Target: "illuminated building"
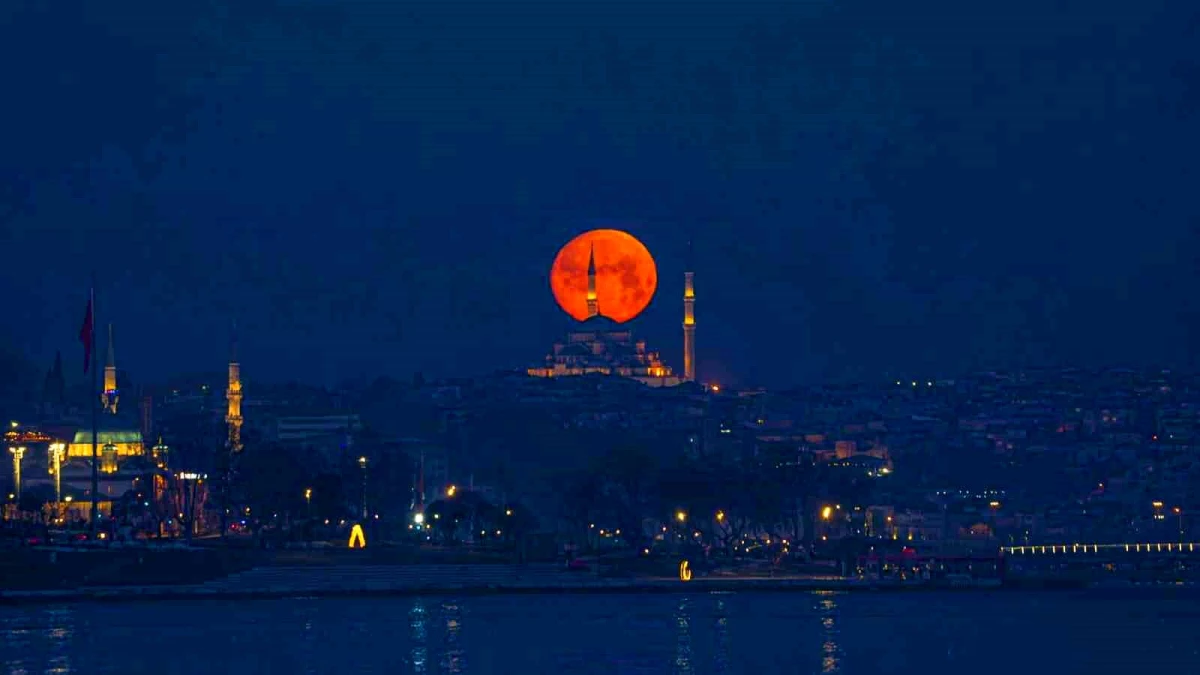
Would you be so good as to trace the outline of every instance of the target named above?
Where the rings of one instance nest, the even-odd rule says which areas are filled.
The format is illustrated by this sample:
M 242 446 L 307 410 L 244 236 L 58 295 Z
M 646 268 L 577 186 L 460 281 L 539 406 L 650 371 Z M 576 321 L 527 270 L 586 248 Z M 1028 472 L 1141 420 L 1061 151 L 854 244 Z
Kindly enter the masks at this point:
M 683 299 L 684 307 L 683 330 L 683 380 L 689 382 L 695 382 L 695 340 L 694 291 L 691 252 L 691 246 L 689 242 L 689 251 L 686 270 L 684 274 L 684 290 Z
M 109 329 L 107 356 L 104 377 L 103 391 L 101 398 L 104 411 L 114 415 L 117 413 L 117 407 L 119 400 L 119 391 L 117 387 L 117 376 L 115 362 L 115 351 L 113 337 L 112 325 L 110 322 Z
M 144 442 L 141 432 L 135 428 L 131 429 L 110 428 L 97 431 L 97 441 L 101 454 L 101 468 L 104 473 L 114 473 L 124 459 L 144 456 L 145 452 Z M 77 431 L 67 450 L 67 457 L 90 460 L 92 456 L 92 433 L 90 429 Z
M 236 346 L 236 333 L 232 341 L 230 360 L 228 367 L 228 382 L 226 394 L 227 408 L 226 422 L 228 426 L 228 444 L 231 451 L 238 452 L 242 450 L 241 431 L 243 420 L 241 413 L 242 393 L 242 386 L 240 378 L 240 365 L 238 361 Z
M 645 340 L 635 340 L 630 330 L 600 314 L 581 323 L 567 335 L 566 340 L 554 344 L 552 352 L 546 358 L 544 366 L 528 368 L 528 375 L 539 377 L 575 376 L 589 374 L 617 375 L 632 378 L 652 386 L 674 386 L 682 381 L 669 367 L 663 363 L 656 352 L 647 351 Z

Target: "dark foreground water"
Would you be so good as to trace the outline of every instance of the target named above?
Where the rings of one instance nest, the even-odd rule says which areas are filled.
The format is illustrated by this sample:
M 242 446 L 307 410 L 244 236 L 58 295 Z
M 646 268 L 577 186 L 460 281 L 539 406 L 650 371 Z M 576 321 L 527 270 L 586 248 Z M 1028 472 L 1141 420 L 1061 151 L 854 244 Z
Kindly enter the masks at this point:
M 1152 591 L 1139 593 L 825 593 L 654 595 L 543 595 L 448 598 L 311 599 L 226 602 L 204 601 L 17 607 L 0 607 L 0 675 L 35 673 L 202 673 L 206 675 L 286 673 L 421 673 L 514 674 L 805 673 L 946 675 L 1072 673 L 1127 675 L 1153 672 L 1200 673 L 1200 595 L 1186 591 Z

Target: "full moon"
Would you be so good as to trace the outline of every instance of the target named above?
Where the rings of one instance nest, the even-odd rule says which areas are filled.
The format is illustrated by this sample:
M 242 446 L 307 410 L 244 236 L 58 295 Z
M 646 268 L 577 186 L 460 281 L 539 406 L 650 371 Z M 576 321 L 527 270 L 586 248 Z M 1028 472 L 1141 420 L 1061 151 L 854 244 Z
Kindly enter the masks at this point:
M 629 321 L 642 312 L 650 302 L 657 287 L 657 273 L 655 261 L 647 249 L 638 239 L 623 231 L 612 229 L 598 229 L 583 233 L 564 245 L 555 258 L 550 273 L 550 286 L 556 301 L 565 312 L 577 320 L 582 321 L 588 318 L 587 297 L 589 253 L 594 250 L 596 273 L 596 288 L 599 314 L 619 323 Z

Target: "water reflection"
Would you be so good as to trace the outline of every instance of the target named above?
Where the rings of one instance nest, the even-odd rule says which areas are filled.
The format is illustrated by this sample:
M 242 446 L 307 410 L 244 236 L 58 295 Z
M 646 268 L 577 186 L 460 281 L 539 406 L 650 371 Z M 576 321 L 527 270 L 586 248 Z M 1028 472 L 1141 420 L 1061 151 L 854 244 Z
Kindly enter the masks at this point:
M 320 634 L 314 625 L 317 614 L 318 600 L 309 598 L 299 602 L 303 603 L 295 610 L 295 618 L 301 622 L 301 629 L 296 650 L 297 662 L 304 664 L 304 672 L 310 675 L 316 672 L 315 665 L 318 650 L 322 648 L 320 641 Z
M 714 673 L 724 673 L 728 671 L 730 666 L 729 659 L 729 640 L 728 619 L 725 600 L 719 596 L 716 601 L 715 614 L 714 641 Z
M 427 614 L 423 599 L 417 598 L 409 612 L 410 640 L 411 644 L 410 659 L 413 673 L 427 673 Z
M 834 593 L 829 591 L 817 591 L 814 606 L 821 623 L 822 646 L 821 673 L 837 673 L 841 671 L 842 650 L 840 646 L 840 631 L 838 625 L 838 608 Z
M 680 675 L 693 673 L 692 664 L 691 615 L 689 598 L 685 596 L 680 598 L 675 612 L 676 634 L 676 647 L 675 672 Z
M 338 599 L 225 602 L 205 600 L 59 606 L 0 606 L 0 675 L 55 673 L 221 675 L 347 672 L 496 675 L 503 673 L 565 673 L 572 675 L 754 674 L 791 672 L 872 675 L 883 672 L 919 672 L 928 675 L 993 672 L 997 666 L 988 636 L 1002 635 L 1044 661 L 1042 670 L 1071 673 L 1086 665 L 1090 675 L 1124 675 L 1149 652 L 1165 672 L 1194 672 L 1195 637 L 1200 631 L 1196 592 L 1121 597 L 1098 593 L 1052 599 L 1036 594 L 799 594 L 526 596 Z M 947 643 L 956 645 L 952 657 L 946 655 Z
M 3 640 L 1 652 L 4 656 L 3 662 L 4 672 L 10 675 L 25 674 L 25 661 L 21 656 L 28 651 L 30 644 L 29 635 L 30 629 L 22 623 L 20 615 L 0 617 L 0 628 L 3 632 Z
M 442 604 L 442 612 L 445 619 L 445 632 L 442 656 L 440 662 L 442 670 L 448 673 L 457 674 L 464 672 L 465 666 L 464 650 L 459 645 L 462 620 L 462 613 L 457 603 L 447 603 Z
M 8 675 L 14 675 L 38 672 L 50 674 L 63 674 L 73 672 L 70 650 L 77 634 L 75 611 L 70 607 L 54 607 L 43 610 L 36 616 L 2 613 L 0 620 L 0 653 L 4 653 L 3 670 Z M 36 667 L 35 659 L 42 661 L 42 667 Z

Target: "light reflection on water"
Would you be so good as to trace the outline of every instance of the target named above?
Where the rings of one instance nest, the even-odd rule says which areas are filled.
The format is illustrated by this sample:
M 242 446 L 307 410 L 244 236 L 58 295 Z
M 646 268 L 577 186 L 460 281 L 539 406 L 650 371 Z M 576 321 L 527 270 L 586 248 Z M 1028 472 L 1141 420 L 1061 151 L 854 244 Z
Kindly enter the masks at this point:
M 410 653 L 410 664 L 413 673 L 419 673 L 423 674 L 427 672 L 426 662 L 428 657 L 427 644 L 427 615 L 423 598 L 416 598 L 409 613 L 410 637 L 411 648 Z
M 717 595 L 715 605 L 714 648 L 713 669 L 715 673 L 727 673 L 730 667 L 728 618 L 725 599 Z
M 0 608 L 0 675 L 55 673 L 228 673 L 232 674 L 357 672 L 484 675 L 553 673 L 635 675 L 781 672 L 846 675 L 919 672 L 923 675 L 1010 673 L 995 653 L 997 635 L 1013 646 L 1012 656 L 1037 654 L 1038 672 L 1087 672 L 1091 675 L 1125 675 L 1151 667 L 1189 672 L 1200 653 L 1194 638 L 1200 632 L 1195 593 L 1114 599 L 1094 594 L 965 593 L 841 594 L 696 594 L 682 595 L 546 595 L 455 598 L 309 599 L 231 602 L 197 601 Z
M 816 592 L 815 610 L 821 621 L 822 648 L 821 673 L 839 673 L 841 652 L 838 639 L 839 633 L 837 618 L 838 608 L 834 592 Z
M 442 614 L 445 620 L 445 626 L 443 644 L 440 663 L 442 671 L 450 674 L 457 675 L 464 672 L 465 666 L 464 652 L 459 643 L 459 633 L 462 627 L 462 613 L 458 605 L 453 602 L 447 602 L 442 605 Z
M 692 675 L 692 653 L 689 602 L 688 596 L 681 596 L 678 600 L 678 604 L 675 615 L 676 631 L 676 645 L 675 674 L 680 675 Z

